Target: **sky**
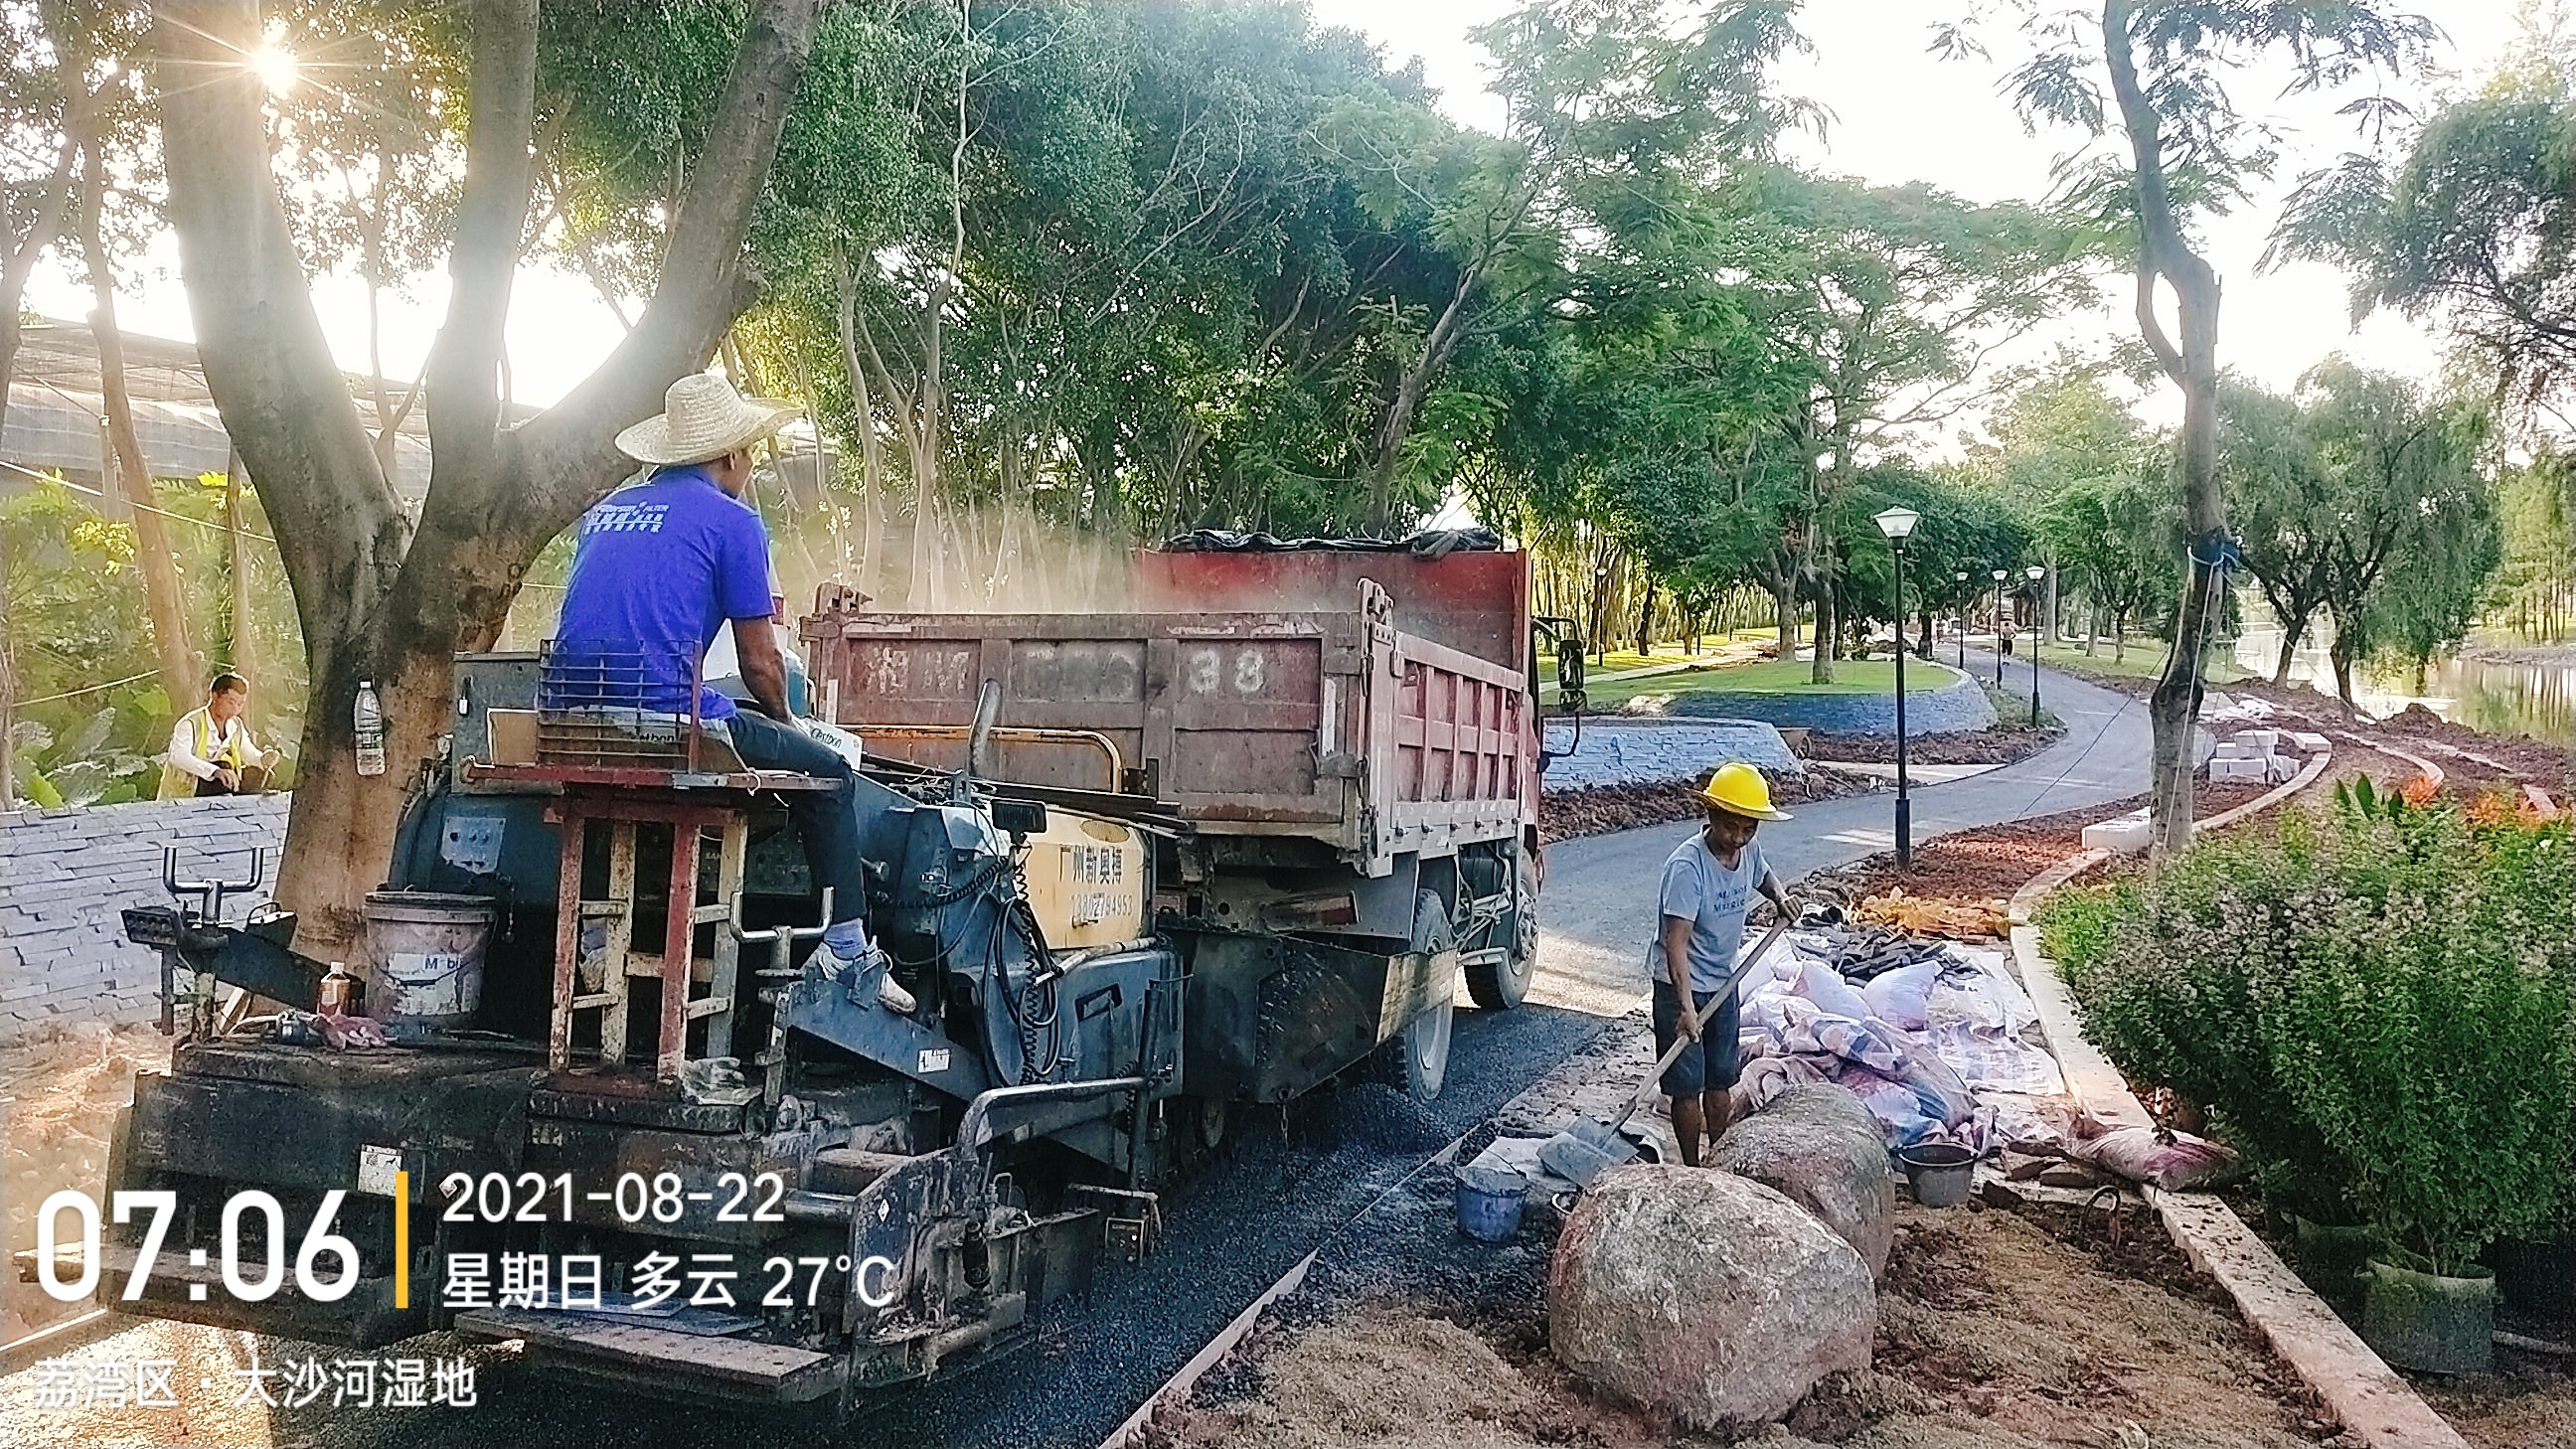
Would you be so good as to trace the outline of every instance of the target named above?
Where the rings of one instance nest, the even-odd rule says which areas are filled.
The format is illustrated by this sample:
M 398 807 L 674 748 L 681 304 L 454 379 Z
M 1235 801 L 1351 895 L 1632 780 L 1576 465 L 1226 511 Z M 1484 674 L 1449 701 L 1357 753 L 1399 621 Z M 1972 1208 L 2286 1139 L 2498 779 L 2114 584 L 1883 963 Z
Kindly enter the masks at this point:
M 2046 195 L 2053 160 L 2079 143 L 2070 132 L 2026 133 L 1997 87 L 2003 63 L 1940 61 L 1925 52 L 1932 22 L 1967 9 L 1965 0 L 1807 0 L 1799 23 L 1813 50 L 1784 66 L 1778 87 L 1820 103 L 1831 117 L 1821 137 L 1800 137 L 1793 150 L 1802 164 L 1877 184 L 1924 180 L 1979 203 Z M 2430 378 L 2442 361 L 2436 340 L 2401 319 L 2383 316 L 2350 330 L 2343 279 L 2329 267 L 2306 263 L 2259 275 L 2255 266 L 2282 200 L 2301 173 L 2327 165 L 2360 143 L 2330 100 L 2280 99 L 2258 75 L 2235 88 L 2239 108 L 2277 122 L 2286 144 L 2279 172 L 2237 215 L 2213 222 L 2204 238 L 2223 285 L 2220 361 L 2278 390 L 2336 350 L 2368 365 Z M 1499 130 L 1503 106 L 1483 87 L 1485 54 L 1466 32 L 1513 9 L 1513 0 L 1308 0 L 1317 21 L 1363 32 L 1397 65 L 1418 56 L 1447 113 L 1461 124 Z M 622 334 L 612 314 L 577 277 L 531 268 L 517 282 L 507 341 L 516 400 L 541 406 L 561 396 L 609 354 Z M 2451 38 L 2436 62 L 2443 72 L 2396 88 L 2423 112 L 2433 97 L 2481 79 L 2518 33 L 2516 0 L 2421 0 Z M 184 339 L 192 336 L 173 246 L 166 240 L 144 259 L 142 284 L 120 300 L 120 319 L 129 330 Z M 414 376 L 435 332 L 446 289 L 441 273 L 386 301 L 385 371 L 400 383 Z M 315 289 L 324 329 L 344 366 L 364 372 L 368 355 L 364 289 L 353 279 L 325 278 Z M 2095 355 L 2136 334 L 2124 309 L 2065 318 L 2027 341 L 2007 360 L 2042 361 L 2062 345 Z M 88 311 L 87 291 L 56 265 L 32 278 L 27 305 L 48 316 L 79 317 Z M 2170 389 L 2152 388 L 2140 398 L 2141 413 L 2169 423 L 2179 409 Z M 1983 37 L 1994 55 L 2009 63 L 2016 36 L 1991 22 Z M 1949 453 L 1958 441 L 1947 435 L 1921 440 L 1927 454 Z

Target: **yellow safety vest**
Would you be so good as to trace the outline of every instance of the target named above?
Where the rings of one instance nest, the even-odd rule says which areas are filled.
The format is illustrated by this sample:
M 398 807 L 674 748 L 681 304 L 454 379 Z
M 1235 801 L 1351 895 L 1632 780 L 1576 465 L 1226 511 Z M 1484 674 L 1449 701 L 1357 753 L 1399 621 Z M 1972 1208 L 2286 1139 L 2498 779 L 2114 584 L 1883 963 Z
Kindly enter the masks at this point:
M 227 766 L 239 771 L 243 768 L 242 747 L 247 738 L 246 724 L 237 730 L 220 755 L 210 753 L 214 739 L 214 728 L 209 708 L 201 706 L 183 719 L 182 724 L 192 727 L 195 758 Z M 199 780 L 165 759 L 158 798 L 165 800 L 194 797 Z

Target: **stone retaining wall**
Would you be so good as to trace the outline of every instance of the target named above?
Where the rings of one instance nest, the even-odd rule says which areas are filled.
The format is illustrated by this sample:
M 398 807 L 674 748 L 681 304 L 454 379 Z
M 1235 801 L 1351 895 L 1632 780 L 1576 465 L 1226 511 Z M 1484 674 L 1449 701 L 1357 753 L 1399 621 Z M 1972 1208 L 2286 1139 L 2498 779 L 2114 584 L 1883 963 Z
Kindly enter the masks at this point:
M 251 848 L 267 850 L 268 880 L 252 899 L 265 899 L 274 886 L 275 863 L 284 838 L 291 796 L 275 795 L 139 803 L 65 810 L 0 813 L 0 1043 L 22 1040 L 55 1023 L 157 1021 L 160 965 L 156 954 L 123 939 L 122 909 L 172 903 L 162 883 L 162 846 L 180 845 L 180 878 L 246 878 Z M 235 918 L 252 902 L 235 896 L 225 907 Z
M 1608 723 L 1587 718 L 1575 753 L 1553 761 L 1542 778 L 1543 789 L 1555 791 L 1692 779 L 1729 760 L 1743 759 L 1776 774 L 1798 774 L 1804 768 L 1773 725 L 1748 718 L 1685 723 L 1635 722 Z M 1547 748 L 1562 751 L 1575 741 L 1572 726 L 1552 723 L 1548 731 Z
M 1763 721 L 1782 727 L 1802 727 L 1829 732 L 1893 735 L 1896 726 L 1893 694 L 1828 694 L 1730 692 L 1686 694 L 1674 702 L 1675 715 L 1690 718 L 1718 716 Z M 1908 735 L 1930 735 L 1981 730 L 1998 722 L 1993 704 L 1978 681 L 1962 677 L 1939 689 L 1907 692 Z

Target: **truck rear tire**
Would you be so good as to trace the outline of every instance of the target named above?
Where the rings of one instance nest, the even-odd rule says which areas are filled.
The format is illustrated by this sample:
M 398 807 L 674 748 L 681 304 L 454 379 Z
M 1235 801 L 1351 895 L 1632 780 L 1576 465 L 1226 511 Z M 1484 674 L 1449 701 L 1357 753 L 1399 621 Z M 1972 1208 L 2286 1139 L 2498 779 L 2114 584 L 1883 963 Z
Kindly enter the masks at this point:
M 1417 1014 L 1400 1032 L 1402 1087 L 1416 1101 L 1426 1102 L 1436 1099 L 1444 1086 L 1454 1018 L 1454 998 L 1444 998 L 1440 1003 Z
M 1388 1045 L 1397 1051 L 1396 1081 L 1416 1102 L 1436 1100 L 1444 1084 L 1454 1017 L 1454 996 L 1444 991 L 1441 1001 L 1411 1018 Z M 1419 891 L 1410 948 L 1428 953 L 1455 951 L 1457 944 L 1446 905 L 1435 891 Z
M 1468 965 L 1464 972 L 1471 1000 L 1481 1009 L 1506 1010 L 1522 1004 L 1534 979 L 1538 939 L 1536 908 L 1538 892 L 1535 867 L 1524 859 L 1515 864 L 1517 900 L 1513 914 L 1513 927 L 1503 960 Z

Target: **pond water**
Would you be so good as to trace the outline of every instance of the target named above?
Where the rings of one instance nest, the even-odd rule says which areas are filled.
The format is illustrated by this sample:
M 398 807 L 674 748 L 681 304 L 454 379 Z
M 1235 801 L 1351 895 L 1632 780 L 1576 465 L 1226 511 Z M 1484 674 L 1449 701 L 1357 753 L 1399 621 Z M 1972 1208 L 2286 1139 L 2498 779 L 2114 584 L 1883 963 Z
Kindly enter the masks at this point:
M 2467 657 L 2442 661 L 2428 671 L 2419 692 L 2410 669 L 2387 671 L 2357 668 L 2354 683 L 2355 704 L 2372 714 L 2386 717 L 2418 701 L 2448 719 L 2497 735 L 2527 734 L 2563 746 L 2576 747 L 2576 645 L 2529 644 L 2505 633 L 2473 635 Z M 2333 671 L 2327 653 L 2331 626 L 2319 622 L 2294 656 L 2290 681 L 2334 694 Z M 2278 657 L 2279 629 L 2251 627 L 2238 641 L 2235 658 L 2241 668 L 2268 678 Z

